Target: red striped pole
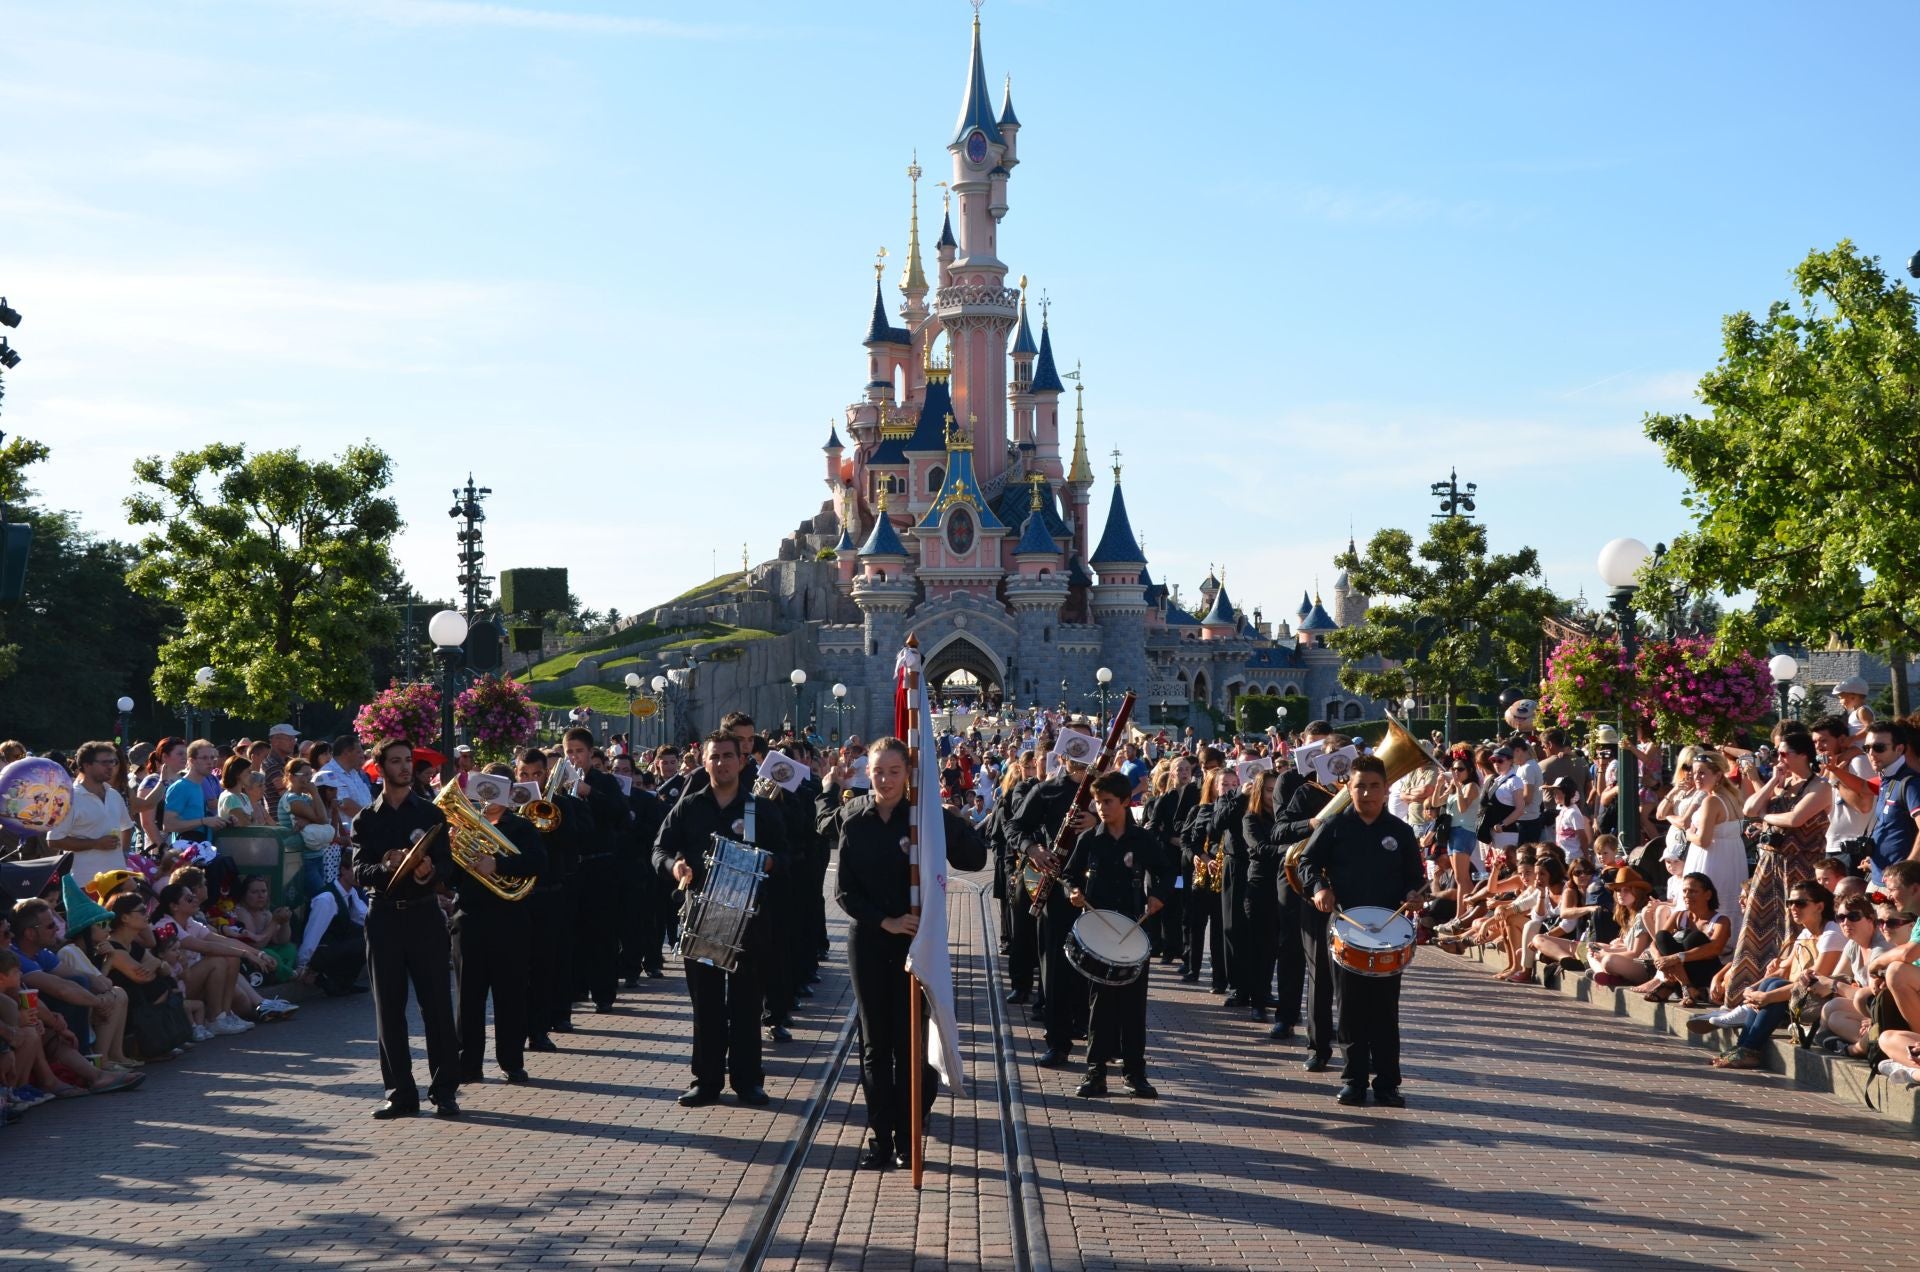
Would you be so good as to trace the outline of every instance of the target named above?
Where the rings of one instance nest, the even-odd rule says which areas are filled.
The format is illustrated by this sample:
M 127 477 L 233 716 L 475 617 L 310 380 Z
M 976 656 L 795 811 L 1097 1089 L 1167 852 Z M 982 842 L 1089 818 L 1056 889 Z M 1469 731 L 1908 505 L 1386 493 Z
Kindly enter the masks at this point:
M 909 751 L 907 798 L 909 803 L 910 913 L 917 917 L 921 914 L 921 870 L 919 816 L 923 811 L 918 781 L 922 740 L 920 736 L 920 698 L 922 687 L 920 668 L 916 660 L 909 665 L 906 696 L 907 719 L 905 740 Z M 924 1165 L 923 1086 L 924 1045 L 921 991 L 917 979 L 909 976 L 910 1018 L 910 1126 L 912 1183 L 915 1190 L 921 1190 Z M 907 648 L 918 652 L 917 636 L 909 635 L 906 642 Z

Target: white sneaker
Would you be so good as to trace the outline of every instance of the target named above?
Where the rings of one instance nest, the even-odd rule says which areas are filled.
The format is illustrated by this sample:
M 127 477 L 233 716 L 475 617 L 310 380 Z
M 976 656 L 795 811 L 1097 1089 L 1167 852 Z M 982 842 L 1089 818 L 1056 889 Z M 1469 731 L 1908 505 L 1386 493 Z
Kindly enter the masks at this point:
M 291 1014 L 299 1010 L 299 1005 L 280 998 L 269 999 L 267 1004 L 271 1009 L 284 1014 Z
M 216 1036 L 215 1031 L 208 1026 L 196 1024 L 192 1026 L 192 1040 L 197 1043 L 208 1041 Z
M 1881 1061 L 1876 1068 L 1877 1072 L 1893 1081 L 1901 1082 L 1908 1086 L 1920 1084 L 1920 1072 L 1889 1059 Z
M 250 1024 L 241 1021 L 230 1012 L 217 1016 L 212 1022 L 209 1027 L 213 1034 L 227 1036 L 243 1033 L 252 1028 Z
M 1755 1009 L 1747 1005 L 1743 1004 L 1707 1015 L 1708 1022 L 1717 1028 L 1736 1028 L 1743 1027 L 1752 1020 L 1755 1014 Z

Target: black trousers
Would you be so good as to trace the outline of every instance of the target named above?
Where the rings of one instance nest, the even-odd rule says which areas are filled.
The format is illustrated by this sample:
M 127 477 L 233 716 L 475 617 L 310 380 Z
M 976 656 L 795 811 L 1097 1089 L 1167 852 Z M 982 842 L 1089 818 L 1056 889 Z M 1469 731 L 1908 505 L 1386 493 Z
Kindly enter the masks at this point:
M 529 1038 L 545 1037 L 551 1028 L 567 1022 L 571 1013 L 573 974 L 572 963 L 574 926 L 569 896 L 563 884 L 537 886 L 524 902 L 534 937 L 530 946 L 527 1030 Z
M 1079 912 L 1067 899 L 1067 888 L 1063 885 L 1052 889 L 1039 925 L 1041 982 L 1045 1000 L 1045 1039 L 1051 1049 L 1064 1053 L 1070 1051 L 1078 1036 L 1086 1032 L 1088 1004 L 1087 981 L 1066 958 L 1066 941 Z
M 730 1074 L 734 1089 L 764 1085 L 760 1035 L 763 994 L 759 954 L 742 952 L 732 974 L 695 960 L 684 960 L 688 989 L 693 1009 L 693 1033 L 692 1072 L 695 1084 L 712 1089 L 720 1088 Z
M 1010 885 L 1013 895 L 1008 904 L 1011 933 L 1008 961 L 1008 976 L 1012 989 L 1020 991 L 1031 991 L 1038 973 L 1039 919 L 1028 911 L 1032 900 L 1016 876 Z
M 912 995 L 919 992 L 905 966 L 912 937 L 888 933 L 876 926 L 854 925 L 848 936 L 848 959 L 854 987 L 860 1032 L 861 1084 L 866 1103 L 868 1132 L 881 1148 L 906 1147 L 911 1143 L 911 1029 Z M 922 1110 L 931 1109 L 938 1092 L 938 1072 L 923 1061 L 922 1078 Z M 930 1017 L 924 1010 L 921 1019 L 923 1057 Z
M 487 1039 L 486 1015 L 489 996 L 493 1002 L 495 1054 L 502 1071 L 524 1069 L 531 925 L 523 902 L 480 910 L 455 912 L 452 928 L 452 947 L 457 988 L 460 1071 L 464 1082 L 481 1078 Z
M 1277 974 L 1277 987 L 1274 1001 L 1275 1023 L 1296 1025 L 1300 1022 L 1302 997 L 1306 976 L 1306 951 L 1302 936 L 1303 908 L 1307 904 L 1282 880 L 1276 880 L 1277 920 L 1275 926 L 1275 959 Z
M 1144 970 L 1134 981 L 1118 986 L 1095 984 L 1090 985 L 1091 1026 L 1088 1059 L 1091 1066 L 1098 1066 L 1118 1058 L 1126 1074 L 1145 1077 L 1146 1012 L 1149 972 Z
M 1243 941 L 1245 974 L 1241 979 L 1240 990 L 1257 1009 L 1273 1005 L 1273 980 L 1282 922 L 1277 880 L 1271 877 L 1249 877 L 1244 886 L 1244 903 L 1242 908 L 1245 936 Z M 1296 985 L 1293 1008 L 1297 1018 L 1298 990 Z
M 622 893 L 620 864 L 610 853 L 581 859 L 569 886 L 570 902 L 576 925 L 574 960 L 575 985 L 582 984 L 597 1007 L 603 1010 L 613 1007 L 619 985 L 620 900 Z
M 1331 1055 L 1336 1038 L 1334 1027 L 1335 983 L 1327 942 L 1329 916 L 1302 898 L 1298 903 L 1304 975 L 1307 999 L 1307 1038 L 1310 1051 L 1316 1054 Z
M 768 879 L 762 886 L 758 922 L 764 925 L 773 956 L 765 961 L 761 969 L 763 1004 L 763 1022 L 769 1024 L 787 1024 L 796 1001 L 794 993 L 798 981 L 791 954 L 795 922 L 794 908 L 795 902 L 790 878 Z
M 1227 966 L 1223 949 L 1222 916 L 1223 903 L 1219 894 L 1201 889 L 1189 891 L 1186 909 L 1187 963 L 1189 975 L 1198 975 L 1211 947 L 1211 980 L 1214 989 L 1224 989 L 1228 986 Z
M 662 936 L 664 908 L 664 884 L 648 860 L 633 858 L 619 860 L 622 902 L 618 925 L 620 944 L 620 974 L 627 978 L 637 977 L 643 971 L 659 971 L 662 966 Z
M 1707 943 L 1710 937 L 1697 927 L 1691 927 L 1679 938 L 1669 931 L 1656 932 L 1652 940 L 1657 951 L 1664 955 L 1679 954 Z M 1710 989 L 1713 978 L 1723 964 L 1723 960 L 1717 957 L 1713 959 L 1691 960 L 1682 964 L 1688 982 L 1694 989 L 1704 992 Z
M 436 902 L 429 898 L 404 906 L 377 902 L 370 910 L 365 925 L 370 979 L 376 1015 L 379 1053 L 386 1098 L 399 1104 L 418 1104 L 420 1094 L 412 1072 L 407 1010 L 409 983 L 421 1009 L 430 1075 L 429 1096 L 436 1101 L 454 1098 L 459 1084 L 457 1036 L 453 1017 L 449 969 L 450 948 L 446 922 Z
M 1340 967 L 1334 972 L 1341 1040 L 1345 1048 L 1344 1083 L 1365 1086 L 1371 1073 L 1376 1090 L 1393 1090 L 1401 1084 L 1399 1019 L 1398 1018 L 1402 976 L 1366 977 Z
M 1229 988 L 1243 997 L 1252 997 L 1247 965 L 1248 947 L 1245 908 L 1247 860 L 1229 855 L 1226 859 L 1221 891 L 1221 943 L 1225 958 Z
M 1167 902 L 1163 909 L 1150 918 L 1145 925 L 1153 941 L 1153 951 L 1156 957 L 1177 958 L 1184 962 L 1187 948 L 1185 929 L 1186 892 L 1184 882 L 1177 887 L 1170 887 L 1166 894 Z

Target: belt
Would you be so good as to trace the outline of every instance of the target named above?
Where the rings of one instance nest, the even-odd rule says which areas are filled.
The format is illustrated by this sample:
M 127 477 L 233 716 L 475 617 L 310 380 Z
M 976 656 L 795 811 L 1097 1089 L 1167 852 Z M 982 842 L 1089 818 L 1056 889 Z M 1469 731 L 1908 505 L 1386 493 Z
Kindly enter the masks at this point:
M 402 911 L 410 909 L 423 909 L 431 905 L 437 908 L 439 900 L 435 897 L 420 897 L 407 899 L 377 899 L 372 904 L 373 909 L 389 909 Z
M 577 859 L 580 864 L 594 861 L 613 858 L 615 854 L 609 851 L 585 855 Z

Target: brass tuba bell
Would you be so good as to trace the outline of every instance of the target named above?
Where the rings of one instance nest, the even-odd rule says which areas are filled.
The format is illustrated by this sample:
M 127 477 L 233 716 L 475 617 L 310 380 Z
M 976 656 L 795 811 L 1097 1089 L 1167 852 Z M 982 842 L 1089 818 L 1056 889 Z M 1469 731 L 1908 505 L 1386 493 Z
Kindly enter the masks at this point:
M 522 901 L 532 890 L 536 881 L 533 877 L 513 877 L 499 870 L 505 858 L 521 856 L 519 851 L 505 835 L 473 807 L 455 779 L 445 782 L 434 801 L 447 819 L 449 847 L 451 858 L 486 888 L 507 901 Z M 496 873 L 489 877 L 472 868 L 482 855 L 496 858 Z

